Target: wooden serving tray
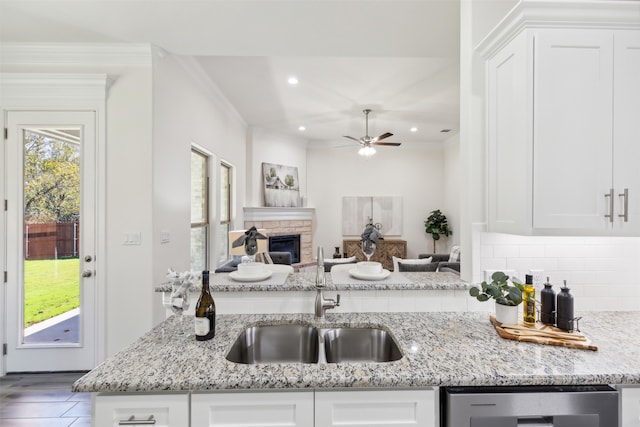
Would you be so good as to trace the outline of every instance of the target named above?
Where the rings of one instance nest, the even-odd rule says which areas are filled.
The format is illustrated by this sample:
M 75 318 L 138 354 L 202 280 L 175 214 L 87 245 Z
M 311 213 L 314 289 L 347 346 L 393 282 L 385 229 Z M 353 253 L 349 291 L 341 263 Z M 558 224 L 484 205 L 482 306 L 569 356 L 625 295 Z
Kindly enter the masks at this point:
M 490 320 L 498 333 L 502 338 L 519 341 L 581 349 L 597 351 L 597 346 L 592 343 L 585 335 L 579 332 L 566 332 L 550 325 L 544 325 L 538 322 L 533 326 L 528 326 L 521 322 L 516 325 L 504 325 L 497 321 L 494 315 L 490 315 Z

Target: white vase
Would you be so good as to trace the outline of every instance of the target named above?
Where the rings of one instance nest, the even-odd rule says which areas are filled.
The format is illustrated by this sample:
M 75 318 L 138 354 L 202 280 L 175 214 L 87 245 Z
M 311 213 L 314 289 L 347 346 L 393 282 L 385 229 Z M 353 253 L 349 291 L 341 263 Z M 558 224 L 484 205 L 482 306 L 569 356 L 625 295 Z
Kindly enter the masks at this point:
M 518 306 L 511 306 L 495 303 L 495 314 L 496 321 L 500 322 L 501 324 L 514 325 L 518 324 Z

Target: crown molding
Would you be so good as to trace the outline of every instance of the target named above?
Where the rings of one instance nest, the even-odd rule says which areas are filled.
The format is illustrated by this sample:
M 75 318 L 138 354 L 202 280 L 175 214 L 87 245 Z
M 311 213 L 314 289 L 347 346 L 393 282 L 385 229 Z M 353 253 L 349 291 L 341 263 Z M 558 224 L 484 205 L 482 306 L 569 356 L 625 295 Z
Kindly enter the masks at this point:
M 116 43 L 112 44 L 94 43 L 1 43 L 0 48 L 0 66 L 52 66 L 123 67 L 150 67 L 152 63 L 152 46 L 148 44 L 136 44 Z
M 477 46 L 476 50 L 485 58 L 491 57 L 518 34 L 525 29 L 534 28 L 553 28 L 574 29 L 578 28 L 587 29 L 640 29 L 640 1 L 600 1 L 550 0 L 520 0 Z

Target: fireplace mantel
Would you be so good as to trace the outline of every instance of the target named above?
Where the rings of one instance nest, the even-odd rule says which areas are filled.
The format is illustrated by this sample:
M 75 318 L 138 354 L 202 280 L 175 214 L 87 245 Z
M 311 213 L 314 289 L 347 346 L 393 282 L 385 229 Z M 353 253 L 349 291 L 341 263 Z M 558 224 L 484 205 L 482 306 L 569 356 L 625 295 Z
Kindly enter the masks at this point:
M 313 208 L 292 208 L 270 207 L 243 207 L 244 221 L 301 221 L 312 221 L 315 209 Z

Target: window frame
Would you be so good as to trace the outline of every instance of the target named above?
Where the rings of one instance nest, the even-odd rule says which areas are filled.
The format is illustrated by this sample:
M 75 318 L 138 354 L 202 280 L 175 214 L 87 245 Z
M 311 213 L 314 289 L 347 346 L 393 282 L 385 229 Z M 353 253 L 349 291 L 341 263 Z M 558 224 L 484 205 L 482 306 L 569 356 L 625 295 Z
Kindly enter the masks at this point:
M 205 163 L 203 168 L 204 174 L 204 189 L 203 193 L 204 197 L 203 205 L 204 209 L 204 222 L 193 222 L 190 217 L 190 230 L 199 229 L 204 228 L 205 241 L 203 249 L 204 249 L 204 263 L 203 270 L 209 270 L 210 266 L 212 234 L 211 231 L 211 218 L 210 214 L 211 210 L 210 180 L 210 171 L 211 157 L 208 153 L 192 144 L 190 151 L 190 165 L 192 157 L 195 154 L 204 158 Z M 190 167 L 190 182 L 193 182 L 193 169 Z M 192 253 L 193 249 L 191 238 L 190 239 L 190 254 Z M 190 260 L 191 269 L 193 269 L 193 265 Z M 193 195 L 191 192 L 190 197 L 190 202 Z

